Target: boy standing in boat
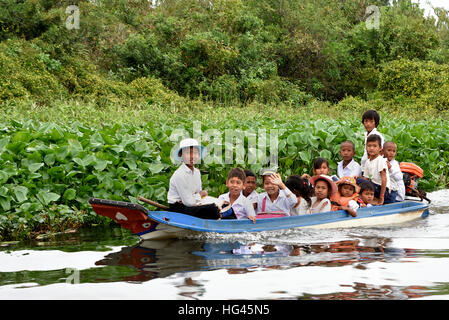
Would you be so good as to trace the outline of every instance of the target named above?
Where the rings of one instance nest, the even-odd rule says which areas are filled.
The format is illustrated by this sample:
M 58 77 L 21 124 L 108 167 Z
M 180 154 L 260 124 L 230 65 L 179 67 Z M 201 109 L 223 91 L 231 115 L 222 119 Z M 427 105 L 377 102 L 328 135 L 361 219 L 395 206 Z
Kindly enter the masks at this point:
M 397 202 L 404 201 L 405 197 L 405 187 L 403 179 L 403 173 L 402 173 L 398 162 L 395 158 L 397 150 L 397 145 L 392 141 L 388 141 L 384 143 L 383 150 L 383 154 L 387 161 L 387 165 L 389 169 L 389 172 L 391 180 L 391 185 L 392 193 L 396 193 L 395 199 Z
M 220 218 L 220 210 L 215 203 L 209 204 L 202 204 L 201 200 L 208 195 L 207 191 L 202 190 L 202 183 L 199 169 L 194 167 L 198 160 L 204 156 L 205 148 L 199 145 L 197 140 L 188 138 L 181 141 L 179 147 L 173 155 L 176 160 L 182 162 L 180 166 L 174 173 L 170 179 L 169 190 L 167 196 L 170 211 L 178 212 L 205 219 L 216 219 Z
M 366 149 L 368 157 L 363 168 L 363 176 L 368 179 L 374 184 L 375 190 L 375 197 L 378 198 L 378 205 L 386 204 L 390 203 L 395 202 L 395 199 L 391 196 L 390 191 L 390 177 L 387 164 L 386 159 L 382 156 L 380 154 L 382 150 L 381 140 L 380 136 L 376 135 L 371 135 L 367 136 Z
M 377 129 L 378 126 L 380 121 L 380 117 L 378 113 L 374 110 L 367 110 L 362 116 L 362 123 L 364 126 L 366 131 L 364 132 L 365 140 L 365 146 L 364 153 L 361 160 L 361 165 L 362 169 L 363 169 L 366 159 L 367 161 L 368 156 L 366 148 L 367 140 L 368 136 L 373 135 L 375 135 L 374 134 L 379 136 L 381 140 L 380 145 L 382 149 L 384 143 L 384 139 L 382 135 Z

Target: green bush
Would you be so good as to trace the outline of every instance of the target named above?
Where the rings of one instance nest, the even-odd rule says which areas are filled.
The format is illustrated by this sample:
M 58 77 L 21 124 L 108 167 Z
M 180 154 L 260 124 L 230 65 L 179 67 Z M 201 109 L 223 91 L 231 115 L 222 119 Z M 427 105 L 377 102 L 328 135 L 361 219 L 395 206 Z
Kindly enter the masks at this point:
M 5 100 L 23 97 L 33 97 L 39 102 L 47 102 L 56 97 L 61 98 L 66 96 L 66 91 L 63 85 L 59 82 L 55 73 L 61 72 L 61 64 L 59 61 L 52 59 L 31 43 L 24 40 L 8 40 L 0 43 L 0 100 Z
M 379 77 L 378 89 L 384 91 L 392 96 L 397 95 L 402 95 L 414 98 L 418 97 L 436 90 L 440 90 L 443 85 L 449 83 L 449 64 L 440 65 L 432 61 L 422 61 L 402 59 L 390 62 L 383 65 Z

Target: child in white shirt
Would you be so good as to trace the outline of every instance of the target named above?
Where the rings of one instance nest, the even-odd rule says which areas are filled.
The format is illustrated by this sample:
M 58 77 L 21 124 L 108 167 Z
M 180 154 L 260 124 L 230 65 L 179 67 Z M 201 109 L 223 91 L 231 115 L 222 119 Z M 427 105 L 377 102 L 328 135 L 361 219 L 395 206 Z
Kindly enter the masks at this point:
M 363 176 L 369 180 L 374 183 L 375 189 L 375 197 L 378 198 L 378 203 L 379 205 L 391 203 L 395 201 L 390 192 L 390 178 L 387 164 L 386 159 L 381 156 L 380 153 L 382 149 L 381 144 L 381 140 L 380 136 L 374 134 L 368 136 L 366 148 L 368 157 L 363 168 Z
M 310 213 L 326 212 L 331 211 L 331 203 L 330 199 L 333 194 L 337 192 L 337 188 L 331 177 L 324 175 L 316 175 L 311 178 L 310 181 L 314 188 L 314 195 L 311 199 Z
M 362 174 L 361 166 L 354 160 L 355 152 L 355 144 L 351 141 L 343 141 L 340 146 L 340 154 L 342 158 L 342 161 L 338 162 L 337 169 L 337 175 L 339 178 L 348 177 L 354 177 L 361 176 Z
M 380 117 L 378 113 L 374 110 L 367 110 L 362 116 L 362 122 L 366 130 L 364 133 L 365 139 L 365 144 L 364 153 L 361 160 L 361 165 L 362 169 L 363 169 L 366 159 L 367 161 L 368 155 L 366 149 L 367 137 L 370 135 L 375 134 L 379 136 L 381 140 L 381 147 L 382 149 L 384 143 L 384 139 L 382 135 L 377 129 L 378 126 L 380 121 Z
M 246 178 L 244 184 L 244 188 L 242 192 L 245 197 L 252 203 L 255 209 L 257 208 L 258 194 L 257 190 L 256 192 L 255 190 L 257 186 L 257 180 L 256 176 L 251 170 L 247 169 L 244 170 Z
M 391 141 L 384 142 L 383 151 L 384 156 L 387 160 L 387 165 L 389 170 L 391 187 L 391 191 L 396 193 L 395 199 L 397 202 L 404 201 L 405 197 L 405 187 L 403 179 L 403 175 L 398 162 L 394 159 L 396 155 L 397 149 L 397 145 Z
M 290 210 L 296 205 L 297 201 L 297 197 L 286 187 L 281 178 L 279 174 L 271 170 L 267 170 L 262 174 L 263 182 L 263 186 L 266 192 L 259 194 L 257 206 L 257 213 L 282 213 L 290 215 Z
M 313 190 L 306 179 L 304 179 L 297 175 L 292 175 L 287 178 L 285 184 L 288 189 L 292 191 L 296 196 L 298 201 L 296 205 L 290 210 L 290 215 L 300 215 L 310 213 L 310 208 L 312 204 L 311 197 L 313 193 Z
M 229 192 L 219 196 L 219 199 L 224 201 L 224 203 L 230 204 L 233 212 L 230 218 L 243 219 L 247 218 L 251 220 L 255 223 L 256 219 L 256 215 L 252 204 L 247 197 L 242 194 L 244 187 L 244 182 L 246 177 L 244 171 L 239 168 L 234 168 L 229 171 L 228 178 L 226 181 L 226 185 L 228 188 Z

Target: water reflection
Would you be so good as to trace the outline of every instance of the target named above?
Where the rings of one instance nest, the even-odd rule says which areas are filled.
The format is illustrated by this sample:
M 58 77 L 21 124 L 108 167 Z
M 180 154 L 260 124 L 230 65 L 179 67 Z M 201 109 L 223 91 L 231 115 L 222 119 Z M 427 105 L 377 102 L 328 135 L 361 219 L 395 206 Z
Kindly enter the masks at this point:
M 263 243 L 251 242 L 247 244 L 239 242 L 209 242 L 189 240 L 145 241 L 130 247 L 124 247 L 121 251 L 108 254 L 102 259 L 96 262 L 96 266 L 124 266 L 136 268 L 137 274 L 123 277 L 123 281 L 136 281 L 143 282 L 157 278 L 163 278 L 178 272 L 201 271 L 207 270 L 224 269 L 230 274 L 253 272 L 257 268 L 282 269 L 305 266 L 321 266 L 334 267 L 354 264 L 355 268 L 364 269 L 366 263 L 374 261 L 392 261 L 401 259 L 405 257 L 414 257 L 414 251 L 410 249 L 391 248 L 387 245 L 392 241 L 388 238 L 368 238 L 315 244 L 303 244 Z
M 306 295 L 301 299 L 322 300 L 359 300 L 364 299 L 375 300 L 396 299 L 394 300 L 405 299 L 414 299 L 424 297 L 429 295 L 429 289 L 421 286 L 416 286 L 400 287 L 388 285 L 383 285 L 379 286 L 362 283 L 355 283 L 353 286 L 347 286 L 354 290 L 350 292 L 340 292 L 328 294 L 310 296 Z

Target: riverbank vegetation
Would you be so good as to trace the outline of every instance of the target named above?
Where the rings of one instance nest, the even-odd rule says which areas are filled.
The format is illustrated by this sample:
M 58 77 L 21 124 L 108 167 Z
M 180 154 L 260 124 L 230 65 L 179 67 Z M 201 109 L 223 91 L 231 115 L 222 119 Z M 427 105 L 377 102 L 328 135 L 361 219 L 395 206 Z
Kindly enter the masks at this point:
M 350 139 L 356 143 L 358 161 L 363 153 L 363 128 L 360 121 L 364 109 L 377 109 L 381 115 L 380 132 L 398 144 L 398 161 L 414 161 L 426 171 L 419 186 L 427 191 L 448 186 L 449 124 L 446 120 L 449 113 L 449 21 L 444 11 L 437 11 L 439 19 L 425 17 L 420 9 L 409 1 L 346 1 L 240 0 L 190 1 L 103 0 L 91 1 L 4 0 L 0 5 L 0 180 L 0 240 L 31 238 L 42 232 L 54 232 L 97 224 L 108 224 L 110 220 L 95 215 L 87 202 L 89 196 L 135 202 L 138 195 L 165 203 L 169 177 L 176 167 L 169 158 L 176 130 L 184 129 L 191 135 L 215 131 L 219 138 L 214 142 L 201 135 L 202 142 L 215 150 L 221 150 L 222 158 L 201 164 L 204 186 L 212 196 L 225 192 L 224 183 L 228 169 L 236 165 L 250 167 L 256 172 L 266 164 L 265 150 L 250 150 L 252 146 L 248 133 L 267 138 L 266 154 L 270 149 L 270 133 L 276 133 L 278 165 L 282 175 L 310 172 L 312 160 L 319 156 L 327 157 L 333 170 L 339 160 L 338 147 L 343 140 Z M 226 132 L 242 132 L 245 155 L 242 163 L 223 163 L 226 149 Z M 377 5 L 380 11 L 377 28 L 375 17 L 366 15 L 368 5 Z M 74 3 L 78 9 L 80 29 L 72 28 L 77 12 L 65 10 Z M 248 157 L 255 152 L 257 162 L 250 164 Z M 374 27 L 367 27 L 368 19 L 373 19 Z

